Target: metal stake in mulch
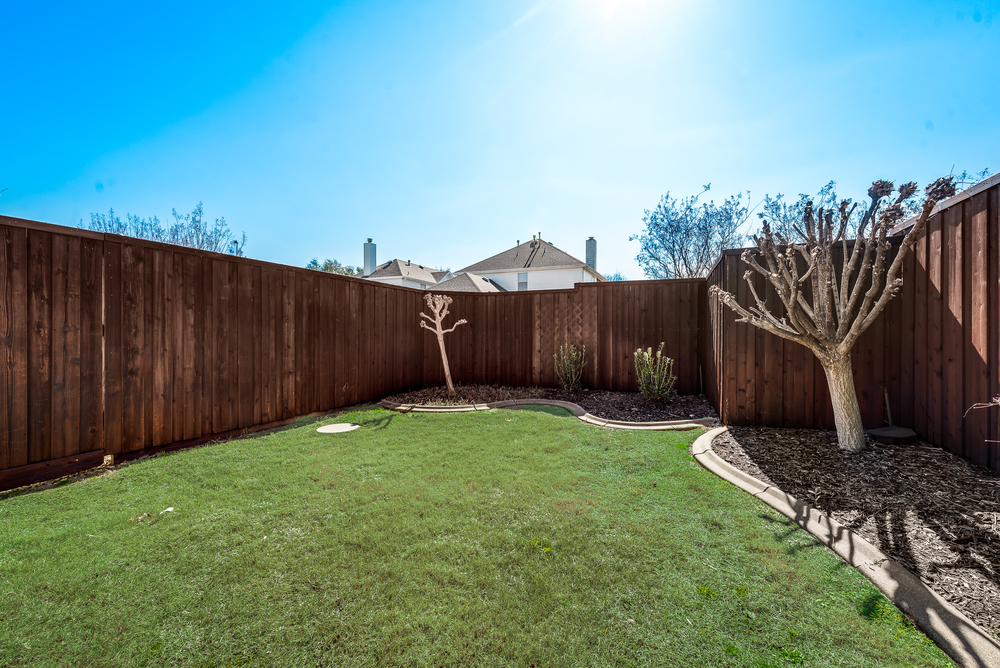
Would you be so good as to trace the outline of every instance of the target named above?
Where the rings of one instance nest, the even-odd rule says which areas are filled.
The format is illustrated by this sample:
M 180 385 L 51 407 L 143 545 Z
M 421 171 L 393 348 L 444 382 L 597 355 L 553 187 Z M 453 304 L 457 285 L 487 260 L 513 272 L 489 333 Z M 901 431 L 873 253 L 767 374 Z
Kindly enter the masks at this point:
M 342 433 L 352 431 L 359 428 L 360 424 L 350 423 L 341 423 L 337 424 L 324 425 L 318 428 L 316 432 L 323 433 Z
M 888 426 L 869 430 L 866 432 L 875 439 L 878 443 L 885 444 L 906 444 L 916 442 L 916 434 L 913 430 L 901 427 L 893 426 L 887 388 L 883 387 L 885 401 Z

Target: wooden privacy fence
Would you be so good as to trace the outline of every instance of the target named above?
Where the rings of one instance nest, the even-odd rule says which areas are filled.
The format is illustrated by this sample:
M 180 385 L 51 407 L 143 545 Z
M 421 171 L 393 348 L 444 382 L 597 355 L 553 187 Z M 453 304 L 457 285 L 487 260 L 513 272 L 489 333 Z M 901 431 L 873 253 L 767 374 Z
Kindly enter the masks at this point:
M 122 455 L 370 401 L 400 391 L 444 383 L 436 339 L 416 324 L 424 303 L 420 291 L 287 266 L 11 218 L 0 218 L 0 471 L 0 487 L 92 462 L 105 454 Z M 471 322 L 447 336 L 449 359 L 456 382 L 554 386 L 553 354 L 561 344 L 587 345 L 586 384 L 594 389 L 635 389 L 631 352 L 666 341 L 665 352 L 676 359 L 681 392 L 698 391 L 699 320 L 704 317 L 705 280 L 580 284 L 574 290 L 478 295 L 453 293 L 452 315 Z
M 1000 394 L 998 359 L 1000 323 L 1000 183 L 993 179 L 939 205 L 939 210 L 929 219 L 926 231 L 904 262 L 902 291 L 854 346 L 852 362 L 863 422 L 867 428 L 882 426 L 886 418 L 883 387 L 888 391 L 893 423 L 912 428 L 923 438 L 982 465 L 998 470 L 998 409 L 978 410 L 962 418 L 968 407 Z M 820 428 L 835 428 L 823 369 L 808 349 L 735 320 L 734 313 L 713 297 L 709 299 L 705 352 L 706 391 L 725 424 Z M 741 251 L 725 251 L 707 280 L 735 295 L 744 307 L 753 301 L 742 274 L 749 268 L 740 258 Z M 763 277 L 755 276 L 755 287 L 770 305 L 781 305 L 773 289 L 765 289 Z
M 636 390 L 633 357 L 636 348 L 655 348 L 663 341 L 665 354 L 675 359 L 674 373 L 678 376 L 678 388 L 681 393 L 700 392 L 698 367 L 700 322 L 704 315 L 706 282 L 702 279 L 687 280 L 581 283 L 571 290 L 559 290 L 484 294 L 452 293 L 451 315 L 470 321 L 445 337 L 454 381 L 462 383 L 486 383 L 556 387 L 554 356 L 563 345 L 587 346 L 587 362 L 582 379 L 586 387 L 603 390 Z M 428 344 L 424 349 L 424 380 L 429 386 L 445 383 L 437 346 Z
M 0 216 L 0 487 L 38 475 L 39 465 L 79 466 L 105 454 L 128 454 L 351 405 L 444 381 L 436 339 L 416 324 L 424 305 L 420 291 L 303 269 Z M 572 290 L 487 294 L 453 293 L 452 316 L 470 321 L 447 336 L 450 365 L 456 382 L 555 386 L 553 354 L 564 344 L 586 345 L 585 385 L 593 389 L 635 390 L 633 351 L 665 342 L 665 353 L 674 359 L 680 393 L 697 393 L 703 385 L 725 424 L 833 428 L 833 418 L 822 368 L 807 349 L 736 321 L 733 313 L 708 294 L 709 285 L 718 285 L 750 304 L 740 251 L 725 251 L 707 279 L 579 284 Z M 881 426 L 885 418 L 883 390 L 888 391 L 894 422 L 972 461 L 998 469 L 998 409 L 963 414 L 968 406 L 1000 394 L 1000 180 L 993 179 L 941 204 L 903 267 L 903 290 L 854 347 L 855 382 L 866 428 Z M 756 287 L 772 305 L 779 301 L 758 275 Z

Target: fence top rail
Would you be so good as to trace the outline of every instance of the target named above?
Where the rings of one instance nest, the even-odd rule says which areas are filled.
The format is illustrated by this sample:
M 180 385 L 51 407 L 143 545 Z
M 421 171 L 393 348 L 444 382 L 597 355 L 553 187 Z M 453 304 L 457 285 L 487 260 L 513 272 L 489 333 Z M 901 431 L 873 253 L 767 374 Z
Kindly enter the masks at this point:
M 36 221 L 9 216 L 0 215 L 0 225 L 18 228 L 34 230 L 63 235 L 67 235 L 132 246 L 146 247 L 175 253 L 179 253 L 217 260 L 241 263 L 299 273 L 311 276 L 321 276 L 326 280 L 355 281 L 361 282 L 365 285 L 374 285 L 373 282 L 359 278 L 288 265 L 247 257 L 215 252 L 183 246 L 137 238 Z M 410 292 L 424 292 L 418 289 L 381 283 L 383 287 Z
M 104 233 L 78 228 L 58 225 L 4 215 L 0 215 L 0 224 L 9 226 L 35 230 L 65 235 L 71 234 L 78 237 L 99 240 L 104 240 Z

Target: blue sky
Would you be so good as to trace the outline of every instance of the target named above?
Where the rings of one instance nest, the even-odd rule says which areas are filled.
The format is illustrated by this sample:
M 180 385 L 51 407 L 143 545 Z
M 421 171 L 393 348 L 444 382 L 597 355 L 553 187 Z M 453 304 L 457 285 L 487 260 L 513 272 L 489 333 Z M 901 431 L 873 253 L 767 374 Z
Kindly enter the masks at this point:
M 719 2 L 712 0 L 604 0 L 367 2 L 232 3 L 10 2 L 0 19 L 3 54 L 2 151 L 0 213 L 70 226 L 108 209 L 169 220 L 172 207 L 187 213 L 201 200 L 209 217 L 224 216 L 232 229 L 247 232 L 249 256 L 302 267 L 314 256 L 360 265 L 363 241 L 375 238 L 380 262 L 396 257 L 456 270 L 537 234 L 582 259 L 587 236 L 598 238 L 598 270 L 642 278 L 635 258 L 644 209 L 653 209 L 662 194 L 691 195 L 711 181 L 713 199 L 749 190 L 754 204 L 765 194 L 811 192 L 834 178 L 842 195 L 861 196 L 873 178 L 926 182 L 952 170 L 1000 170 L 1000 2 Z

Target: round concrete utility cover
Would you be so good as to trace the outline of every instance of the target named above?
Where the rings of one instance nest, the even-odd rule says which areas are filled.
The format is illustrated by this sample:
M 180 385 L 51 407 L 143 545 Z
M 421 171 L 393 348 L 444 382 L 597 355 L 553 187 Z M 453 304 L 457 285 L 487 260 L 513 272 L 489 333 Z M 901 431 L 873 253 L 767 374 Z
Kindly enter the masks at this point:
M 317 431 L 321 433 L 339 433 L 352 431 L 359 428 L 360 425 L 351 423 L 349 424 L 332 424 L 323 426 L 318 428 Z

